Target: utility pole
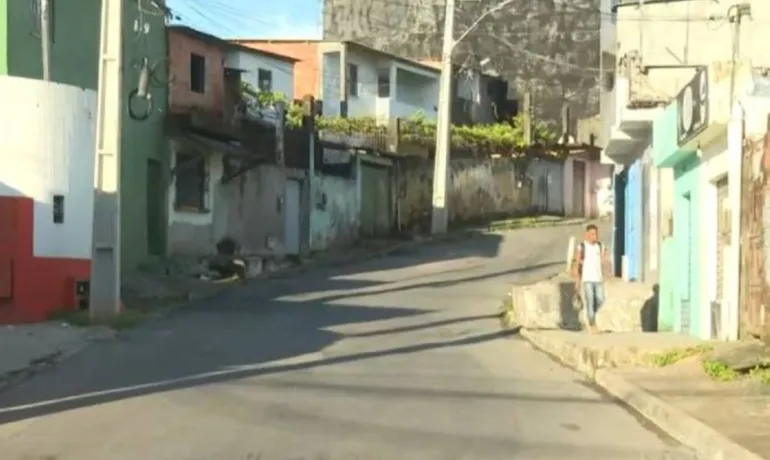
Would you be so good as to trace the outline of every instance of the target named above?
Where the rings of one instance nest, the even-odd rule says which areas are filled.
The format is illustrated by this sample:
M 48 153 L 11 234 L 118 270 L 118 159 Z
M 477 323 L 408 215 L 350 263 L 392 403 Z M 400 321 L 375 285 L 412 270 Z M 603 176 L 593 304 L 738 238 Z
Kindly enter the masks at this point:
M 431 230 L 432 234 L 446 233 L 448 224 L 448 213 L 446 196 L 449 177 L 448 171 L 450 150 L 451 118 L 452 86 L 452 54 L 456 45 L 460 42 L 488 16 L 503 9 L 507 5 L 511 4 L 514 0 L 503 0 L 495 6 L 489 9 L 479 16 L 458 38 L 454 40 L 454 26 L 455 0 L 446 0 L 445 11 L 441 71 L 436 129 L 436 151 L 434 161 L 434 169 L 432 203 L 432 215 Z
M 93 228 L 93 246 L 90 281 L 89 308 L 91 317 L 109 316 L 119 313 L 121 309 L 120 283 L 121 279 L 121 147 L 122 93 L 122 54 L 123 0 L 102 0 L 99 60 L 99 73 L 96 132 L 95 194 Z
M 41 49 L 42 63 L 43 79 L 46 81 L 50 81 L 51 77 L 50 68 L 50 46 L 51 42 L 50 37 L 51 28 L 50 27 L 50 0 L 40 0 L 40 27 Z
M 449 178 L 448 169 L 451 120 L 452 72 L 452 53 L 454 46 L 454 22 L 455 0 L 446 0 L 445 11 L 442 57 L 436 132 L 436 150 L 434 161 L 431 234 L 446 233 L 448 224 L 448 211 L 446 205 L 447 183 Z

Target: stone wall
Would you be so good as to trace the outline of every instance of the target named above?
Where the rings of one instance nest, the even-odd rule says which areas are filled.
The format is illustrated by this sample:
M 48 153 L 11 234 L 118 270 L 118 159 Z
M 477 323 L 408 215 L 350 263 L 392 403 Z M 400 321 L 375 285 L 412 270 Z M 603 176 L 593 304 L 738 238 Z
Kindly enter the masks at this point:
M 448 186 L 448 206 L 450 223 L 471 221 L 503 215 L 512 215 L 528 213 L 531 209 L 532 199 L 531 181 L 522 178 L 517 169 L 522 166 L 511 159 L 455 159 L 450 161 L 450 180 Z M 433 159 L 409 158 L 402 161 L 398 180 L 399 192 L 399 210 L 401 226 L 410 230 L 428 230 L 430 223 L 433 177 Z
M 510 98 L 523 94 L 527 85 L 532 84 L 537 117 L 548 120 L 558 127 L 563 104 L 567 101 L 572 106 L 572 120 L 599 114 L 598 73 L 600 49 L 600 24 L 602 16 L 599 0 L 575 0 L 568 2 L 561 0 L 514 0 L 498 13 L 481 22 L 478 27 L 458 44 L 456 51 L 456 63 L 471 66 L 489 58 L 486 69 L 495 70 L 517 90 Z M 441 40 L 444 18 L 443 7 L 432 0 L 401 0 L 394 2 L 375 0 L 324 0 L 324 40 L 357 40 L 375 48 L 416 59 L 441 57 Z M 455 21 L 456 35 L 464 30 L 485 11 L 498 4 L 499 0 L 481 0 L 477 2 L 464 2 L 457 9 Z

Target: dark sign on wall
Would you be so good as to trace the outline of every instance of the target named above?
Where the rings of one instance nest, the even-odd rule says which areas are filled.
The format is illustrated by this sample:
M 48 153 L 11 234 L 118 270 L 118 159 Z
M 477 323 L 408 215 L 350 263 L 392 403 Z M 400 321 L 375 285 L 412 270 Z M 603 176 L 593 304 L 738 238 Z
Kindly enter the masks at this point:
M 679 147 L 684 145 L 695 137 L 707 127 L 709 121 L 708 80 L 707 68 L 703 67 L 698 70 L 692 79 L 682 90 L 677 97 L 678 121 L 677 138 Z

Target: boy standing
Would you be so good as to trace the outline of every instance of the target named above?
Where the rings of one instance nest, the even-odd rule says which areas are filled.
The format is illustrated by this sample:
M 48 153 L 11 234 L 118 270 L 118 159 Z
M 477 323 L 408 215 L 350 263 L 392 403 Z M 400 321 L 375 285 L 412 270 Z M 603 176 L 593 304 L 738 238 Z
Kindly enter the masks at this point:
M 599 333 L 595 321 L 597 312 L 604 301 L 604 279 L 608 258 L 608 253 L 598 238 L 598 227 L 592 224 L 586 227 L 585 240 L 577 246 L 573 274 L 576 281 L 576 288 L 581 289 L 584 299 L 589 331 L 593 333 Z

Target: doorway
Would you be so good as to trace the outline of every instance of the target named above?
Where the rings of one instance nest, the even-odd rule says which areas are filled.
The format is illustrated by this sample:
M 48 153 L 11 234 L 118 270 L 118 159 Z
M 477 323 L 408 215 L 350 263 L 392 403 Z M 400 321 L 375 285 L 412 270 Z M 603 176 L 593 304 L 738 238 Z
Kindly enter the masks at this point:
M 165 216 L 165 183 L 163 173 L 163 167 L 160 161 L 153 159 L 147 159 L 146 192 L 146 230 L 148 254 L 155 256 L 163 256 L 165 253 L 165 237 L 166 233 Z

